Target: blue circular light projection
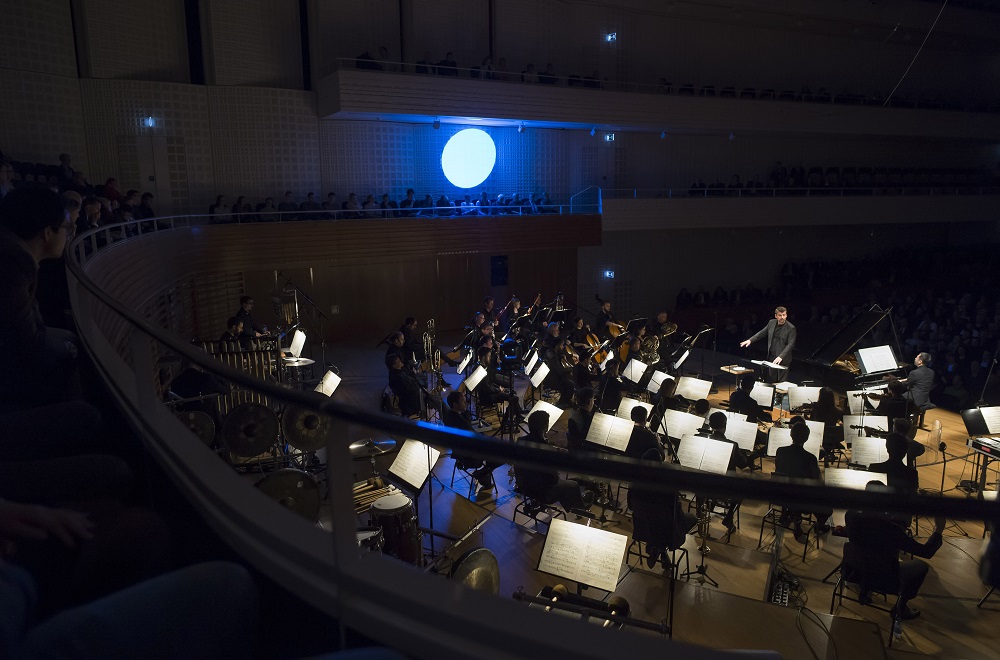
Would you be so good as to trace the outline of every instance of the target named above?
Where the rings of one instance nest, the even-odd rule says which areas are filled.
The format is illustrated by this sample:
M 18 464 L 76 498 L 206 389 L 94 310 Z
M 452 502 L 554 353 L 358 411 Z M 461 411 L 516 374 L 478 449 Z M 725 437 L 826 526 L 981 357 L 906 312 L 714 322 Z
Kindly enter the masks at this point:
M 482 129 L 465 129 L 452 136 L 445 145 L 441 157 L 442 170 L 449 181 L 458 188 L 470 188 L 480 185 L 491 173 L 496 162 L 496 146 L 491 137 Z

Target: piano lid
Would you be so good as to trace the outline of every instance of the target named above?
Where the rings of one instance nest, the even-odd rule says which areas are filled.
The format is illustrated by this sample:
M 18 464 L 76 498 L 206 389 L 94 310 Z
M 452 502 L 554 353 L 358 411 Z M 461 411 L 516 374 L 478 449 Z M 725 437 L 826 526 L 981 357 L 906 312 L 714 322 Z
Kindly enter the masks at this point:
M 859 312 L 842 326 L 826 337 L 806 358 L 809 361 L 830 366 L 851 351 L 858 342 L 890 313 L 873 308 L 869 310 Z

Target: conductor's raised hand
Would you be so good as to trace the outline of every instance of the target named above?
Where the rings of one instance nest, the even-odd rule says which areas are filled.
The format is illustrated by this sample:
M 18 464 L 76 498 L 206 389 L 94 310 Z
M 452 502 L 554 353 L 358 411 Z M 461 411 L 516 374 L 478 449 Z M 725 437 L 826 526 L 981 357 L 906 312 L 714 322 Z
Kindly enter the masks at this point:
M 749 340 L 745 340 L 740 343 L 740 347 L 744 347 L 742 348 L 748 347 L 751 343 L 751 341 Z

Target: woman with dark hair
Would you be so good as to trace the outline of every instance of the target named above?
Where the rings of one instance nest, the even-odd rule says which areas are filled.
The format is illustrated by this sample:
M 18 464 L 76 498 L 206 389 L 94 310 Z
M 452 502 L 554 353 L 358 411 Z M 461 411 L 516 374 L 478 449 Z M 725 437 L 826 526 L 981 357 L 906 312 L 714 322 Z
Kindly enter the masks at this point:
M 822 387 L 819 392 L 819 396 L 808 416 L 809 420 L 823 422 L 825 427 L 821 455 L 827 467 L 829 463 L 830 451 L 846 449 L 843 443 L 844 435 L 843 427 L 839 424 L 842 420 L 842 411 L 837 407 L 834 392 L 830 387 Z

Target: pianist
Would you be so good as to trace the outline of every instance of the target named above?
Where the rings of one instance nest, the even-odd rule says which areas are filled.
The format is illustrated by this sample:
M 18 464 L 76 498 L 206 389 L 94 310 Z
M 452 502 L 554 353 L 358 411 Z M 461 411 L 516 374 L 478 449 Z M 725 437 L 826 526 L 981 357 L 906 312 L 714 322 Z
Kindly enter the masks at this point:
M 933 360 L 928 352 L 921 352 L 914 359 L 915 368 L 908 374 L 907 378 L 898 380 L 905 386 L 906 390 L 902 397 L 912 402 L 917 408 L 924 410 L 933 407 L 929 400 L 929 393 L 933 386 L 935 373 L 927 365 Z M 886 380 L 892 380 L 896 378 L 890 375 L 885 377 Z

